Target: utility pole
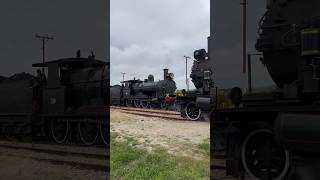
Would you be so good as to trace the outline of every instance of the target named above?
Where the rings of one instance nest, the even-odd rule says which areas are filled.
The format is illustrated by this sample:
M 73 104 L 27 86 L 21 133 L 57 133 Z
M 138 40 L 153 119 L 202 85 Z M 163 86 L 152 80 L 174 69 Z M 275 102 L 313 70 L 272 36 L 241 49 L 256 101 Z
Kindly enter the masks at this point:
M 189 91 L 189 87 L 188 78 L 188 59 L 192 59 L 190 58 L 192 57 L 184 56 L 186 65 L 186 72 L 185 76 L 186 74 L 186 79 L 187 91 Z
M 243 8 L 242 19 L 243 23 L 242 21 L 242 30 L 243 36 L 242 34 L 243 48 L 243 73 L 246 73 L 246 61 L 247 51 L 246 53 L 247 49 L 247 41 L 246 43 L 247 35 L 247 31 L 246 33 L 247 25 L 247 4 L 248 6 L 247 0 L 243 0 L 243 2 L 241 4 Z
M 42 40 L 42 57 L 43 61 L 42 61 L 44 64 L 45 60 L 45 52 L 46 42 L 49 40 L 53 40 L 55 39 L 51 36 L 47 35 L 40 35 L 36 34 L 35 37 Z M 42 73 L 46 73 L 43 71 L 45 71 L 44 67 L 42 67 Z
M 127 73 L 123 73 L 122 71 L 121 75 L 122 73 L 123 81 L 121 82 L 124 82 L 125 76 Z

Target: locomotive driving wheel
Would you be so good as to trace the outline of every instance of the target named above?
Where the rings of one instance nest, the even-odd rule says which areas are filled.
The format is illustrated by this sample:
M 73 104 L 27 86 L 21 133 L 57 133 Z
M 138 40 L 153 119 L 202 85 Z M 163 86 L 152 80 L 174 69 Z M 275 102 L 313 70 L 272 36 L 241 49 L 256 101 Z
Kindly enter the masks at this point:
M 146 109 L 150 108 L 150 103 L 146 101 L 141 101 L 141 103 L 140 103 L 142 108 Z
M 83 144 L 87 145 L 91 145 L 95 144 L 96 141 L 99 135 L 99 124 L 91 122 L 90 123 L 87 119 L 86 121 L 80 122 L 78 124 L 78 130 L 80 138 Z
M 195 102 L 192 102 L 188 103 L 185 109 L 185 112 L 187 119 L 194 121 L 200 120 L 199 119 L 201 116 L 201 109 L 198 107 L 197 106 Z
M 149 107 L 149 109 L 153 109 L 157 108 L 157 104 L 153 103 L 155 102 L 150 102 Z
M 126 105 L 128 107 L 133 107 L 133 102 L 131 100 L 127 100 Z
M 160 106 L 161 109 L 166 110 L 167 108 L 167 103 L 165 101 L 161 101 Z
M 126 100 L 124 106 L 129 107 L 131 106 L 131 101 L 130 100 Z
M 65 142 L 68 136 L 70 128 L 70 124 L 69 124 L 68 120 L 64 119 L 52 119 L 51 122 L 51 133 L 53 138 L 56 142 L 60 144 Z
M 109 137 L 108 132 L 109 134 L 109 129 L 107 125 L 108 124 L 105 124 L 101 123 L 100 126 L 100 132 L 101 138 L 104 144 L 107 145 L 109 144 Z
M 138 100 L 134 100 L 134 107 L 139 108 L 141 107 L 141 103 L 140 105 L 141 102 Z
M 284 179 L 287 175 L 289 171 L 290 163 L 290 155 L 288 151 L 278 146 L 274 140 L 274 136 L 273 131 L 269 128 L 259 128 L 250 132 L 246 137 L 242 146 L 241 153 L 241 160 L 244 168 L 246 172 L 245 176 L 249 176 L 255 180 L 280 180 Z
M 12 141 L 10 140 L 14 140 L 13 131 L 14 133 L 14 126 L 13 126 L 9 124 L 5 124 L 7 125 L 3 125 L 2 129 L 2 133 L 3 135 L 6 139 Z

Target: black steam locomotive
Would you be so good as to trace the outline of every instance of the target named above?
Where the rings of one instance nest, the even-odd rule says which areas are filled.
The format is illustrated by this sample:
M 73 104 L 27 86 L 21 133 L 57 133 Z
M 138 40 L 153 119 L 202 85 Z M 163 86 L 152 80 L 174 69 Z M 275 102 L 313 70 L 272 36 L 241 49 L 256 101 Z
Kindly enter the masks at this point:
M 109 115 L 108 109 L 109 99 L 109 63 L 95 59 L 93 55 L 86 58 L 81 57 L 60 59 L 43 63 L 33 64 L 33 67 L 46 69 L 48 73 L 48 78 L 43 78 L 44 74 L 39 70 L 40 76 L 36 77 L 25 73 L 15 75 L 9 78 L 1 78 L 0 85 L 0 133 L 5 136 L 25 135 L 30 134 L 37 137 L 43 136 L 48 137 L 52 137 L 55 142 L 59 143 L 63 143 L 70 140 L 75 141 L 79 141 L 87 145 L 92 145 L 99 141 L 108 144 L 109 140 L 109 125 L 108 121 Z
M 259 37 L 256 44 L 256 49 L 263 53 L 262 61 L 277 86 L 277 90 L 261 93 L 249 93 L 242 95 L 240 88 L 235 87 L 230 94 L 233 104 L 232 108 L 216 108 L 212 116 L 212 126 L 211 135 L 213 151 L 224 149 L 227 158 L 226 162 L 227 174 L 237 177 L 249 177 L 254 179 L 273 180 L 292 179 L 294 173 L 297 179 L 309 179 L 314 176 L 318 178 L 319 170 L 310 169 L 319 167 L 313 157 L 317 157 L 320 150 L 320 59 L 320 0 L 267 0 L 267 10 L 261 21 Z M 299 161 L 309 155 L 308 161 Z M 296 176 L 298 172 L 308 176 Z
M 213 80 L 213 70 L 210 65 L 209 57 L 205 49 L 201 49 L 194 52 L 194 60 L 190 76 L 194 85 L 197 89 L 194 91 L 190 91 L 186 92 L 183 96 L 177 96 L 177 103 L 182 116 L 194 121 L 198 120 L 204 116 L 206 116 L 208 111 L 209 113 L 212 108 L 211 104 L 212 106 L 211 90 L 214 85 Z
M 175 95 L 176 87 L 175 81 L 173 80 L 174 76 L 173 73 L 169 73 L 168 69 L 164 69 L 164 79 L 156 82 L 154 80 L 154 76 L 149 74 L 148 78 L 143 81 L 139 80 L 133 80 L 123 81 L 121 86 L 119 85 L 112 86 L 110 90 L 111 100 L 111 105 L 118 105 L 131 107 L 144 108 L 166 108 L 174 103 L 175 99 Z

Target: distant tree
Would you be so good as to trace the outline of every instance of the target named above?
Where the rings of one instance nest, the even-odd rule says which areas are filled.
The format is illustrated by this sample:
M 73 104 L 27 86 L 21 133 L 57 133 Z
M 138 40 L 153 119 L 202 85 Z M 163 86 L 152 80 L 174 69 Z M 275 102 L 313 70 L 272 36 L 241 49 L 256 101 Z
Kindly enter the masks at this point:
M 181 91 L 183 90 L 176 90 L 176 93 L 175 91 L 176 96 L 184 96 L 183 92 Z

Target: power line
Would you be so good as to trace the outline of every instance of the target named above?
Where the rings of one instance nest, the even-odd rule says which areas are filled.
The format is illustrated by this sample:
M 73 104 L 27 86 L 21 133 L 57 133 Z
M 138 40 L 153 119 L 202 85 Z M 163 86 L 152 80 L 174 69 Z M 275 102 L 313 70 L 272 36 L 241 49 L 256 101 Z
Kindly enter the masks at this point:
M 36 34 L 35 37 L 42 40 L 42 63 L 45 63 L 45 52 L 46 42 L 50 40 L 54 40 L 54 37 L 53 36 L 45 35 L 40 35 Z M 45 73 L 44 70 L 45 70 L 43 66 L 42 68 L 42 72 Z
M 123 81 L 124 83 L 125 75 L 128 73 L 125 73 L 121 72 L 123 79 L 122 83 Z
M 247 31 L 246 33 L 247 29 L 247 0 L 243 0 L 240 4 L 241 4 L 243 8 L 242 17 L 242 30 L 243 36 L 242 34 L 243 48 L 243 73 L 246 73 L 246 67 L 247 61 L 246 63 L 247 53 Z

